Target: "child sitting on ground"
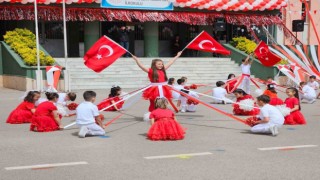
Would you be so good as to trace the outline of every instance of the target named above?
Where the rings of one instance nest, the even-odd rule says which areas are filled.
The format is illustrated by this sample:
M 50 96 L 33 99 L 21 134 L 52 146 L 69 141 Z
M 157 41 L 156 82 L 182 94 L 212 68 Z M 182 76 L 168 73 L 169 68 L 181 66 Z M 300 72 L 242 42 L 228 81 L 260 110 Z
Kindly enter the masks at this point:
M 235 86 L 237 82 L 235 74 L 232 74 L 232 73 L 228 75 L 227 82 L 226 81 L 227 85 L 226 84 L 225 88 L 227 92 L 228 93 L 230 94 L 231 92 L 232 94 L 235 89 Z
M 255 125 L 251 128 L 251 132 L 256 133 L 266 133 L 270 134 L 271 133 L 275 137 L 278 133 L 278 129 L 282 126 L 284 122 L 284 118 L 280 111 L 275 107 L 269 104 L 270 100 L 269 96 L 264 95 L 260 95 L 262 96 L 257 97 L 257 103 L 261 108 L 259 117 L 257 122 L 256 120 L 256 125 Z
M 291 109 L 289 115 L 285 116 L 285 120 L 284 124 L 292 125 L 301 124 L 306 124 L 305 118 L 304 117 L 302 113 L 300 112 L 301 108 L 299 98 L 299 93 L 297 89 L 292 87 L 291 88 L 287 88 L 286 93 L 288 96 L 288 97 L 285 101 L 286 106 Z
M 268 83 L 267 88 L 264 92 L 263 95 L 265 95 L 269 97 L 270 99 L 270 100 L 269 104 L 275 106 L 279 105 L 283 105 L 284 103 L 279 97 L 278 99 L 277 93 L 275 89 L 275 85 L 273 84 L 269 84 Z
M 79 105 L 76 110 L 77 111 L 76 115 L 77 115 L 76 121 L 77 125 L 81 128 L 78 134 L 80 138 L 84 138 L 87 135 L 98 136 L 105 135 L 104 125 L 102 123 L 101 117 L 98 110 L 97 106 L 93 104 L 95 102 L 96 98 L 96 93 L 93 91 L 85 91 L 83 95 L 85 101 L 80 104 Z
M 244 90 L 240 89 L 236 89 L 233 93 L 237 99 L 236 102 L 238 104 L 233 104 L 233 113 L 236 115 L 257 115 L 259 114 L 259 110 L 254 101 L 253 97 L 245 92 Z
M 305 99 L 306 100 L 307 100 L 309 104 L 311 104 L 315 102 L 316 100 L 316 91 L 305 82 L 300 82 L 300 87 L 302 91 L 301 96 L 301 100 Z
M 178 79 L 177 81 L 177 85 L 174 85 L 173 88 L 179 91 L 182 89 L 184 89 L 185 81 L 185 79 Z M 178 100 L 180 96 L 180 93 L 173 91 L 172 90 L 172 95 L 174 100 Z
M 222 104 L 228 103 L 226 101 L 227 90 L 224 87 L 225 83 L 222 81 L 217 81 L 216 84 L 217 87 L 213 88 L 212 93 L 212 95 L 214 99 L 213 98 L 213 103 Z
M 109 96 L 107 99 L 105 99 L 97 105 L 99 111 L 103 109 L 105 110 L 103 111 L 119 111 L 122 107 L 124 103 L 124 101 L 117 103 L 117 102 L 122 100 L 121 95 L 122 91 L 121 87 L 117 86 L 115 86 L 111 88 Z M 103 108 L 107 108 L 108 109 L 105 109 Z M 108 108 L 106 107 L 110 107 Z M 116 103 L 118 104 L 115 104 Z
M 58 101 L 57 101 L 56 105 L 58 109 L 58 113 L 63 116 L 70 116 L 71 114 L 70 115 L 67 105 L 68 100 L 69 101 L 73 101 L 71 102 L 75 101 L 76 97 L 76 93 L 72 92 L 68 92 L 70 93 L 58 93 L 59 97 Z
M 185 131 L 183 127 L 178 123 L 173 112 L 169 109 L 167 109 L 168 104 L 168 100 L 165 98 L 157 98 L 155 101 L 155 110 L 151 112 L 150 117 L 151 126 L 147 134 L 147 137 L 151 140 L 180 140 L 184 138 Z

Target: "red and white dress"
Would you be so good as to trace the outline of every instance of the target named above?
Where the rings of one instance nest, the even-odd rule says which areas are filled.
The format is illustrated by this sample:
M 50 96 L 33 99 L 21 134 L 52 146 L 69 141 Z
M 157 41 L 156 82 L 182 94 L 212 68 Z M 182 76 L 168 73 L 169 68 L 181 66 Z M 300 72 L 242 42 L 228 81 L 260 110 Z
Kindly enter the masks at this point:
M 118 104 L 114 105 L 119 109 L 121 109 L 124 103 L 124 101 L 117 103 L 118 101 L 122 100 L 122 98 L 117 96 L 115 97 L 110 97 L 106 99 L 105 99 L 97 105 L 99 111 L 100 110 L 101 110 L 107 107 L 110 107 L 106 109 L 103 111 L 116 111 L 116 109 L 112 104 L 112 101 L 115 101 L 113 102 Z M 112 105 L 111 107 L 108 106 Z
M 245 116 L 254 115 L 258 115 L 260 111 L 258 108 L 253 108 L 252 110 L 248 111 L 246 111 L 242 109 L 240 109 L 240 105 L 238 104 L 233 104 L 233 113 L 236 115 L 247 115 Z M 248 99 L 254 100 L 252 96 L 248 94 L 240 98 L 237 98 L 237 103 L 241 103 L 241 101 Z M 254 102 L 254 107 L 259 107 L 255 104 Z
M 149 112 L 152 112 L 154 109 L 154 102 L 157 97 L 161 97 L 162 96 L 167 98 L 168 99 L 172 99 L 172 97 L 171 88 L 167 85 L 167 81 L 166 81 L 164 72 L 161 70 L 157 70 L 158 76 L 158 81 L 153 80 L 152 76 L 153 72 L 154 71 L 150 68 L 148 72 L 148 75 L 149 79 L 152 84 L 152 86 L 144 91 L 142 97 L 143 95 L 143 98 L 148 100 L 150 101 Z
M 35 109 L 35 104 L 30 102 L 24 101 L 15 108 L 10 114 L 6 122 L 11 124 L 15 124 L 30 123 L 33 115 L 34 114 L 30 111 L 33 109 Z
M 31 131 L 43 132 L 47 132 L 59 130 L 59 126 L 55 120 L 52 112 L 55 111 L 57 111 L 57 108 L 52 101 L 47 101 L 42 103 L 37 107 L 36 111 L 33 116 L 30 128 Z
M 228 94 L 233 93 L 234 89 L 235 89 L 235 85 L 238 81 L 235 79 L 231 79 L 229 80 L 228 80 L 226 84 L 227 84 L 225 87 L 226 90 Z
M 306 121 L 304 117 L 300 111 L 301 110 L 297 110 L 293 112 L 292 112 L 288 115 L 285 117 L 285 121 L 284 124 L 289 125 L 306 124 Z M 285 101 L 286 106 L 291 109 L 294 108 L 295 105 L 299 105 L 299 100 L 297 98 L 293 97 L 291 98 L 287 98 Z
M 269 90 L 265 90 L 263 94 L 264 95 L 268 96 L 270 97 L 270 101 L 269 104 L 274 106 L 283 105 L 284 103 L 282 99 L 278 98 L 277 94 L 272 92 Z
M 150 128 L 147 134 L 147 137 L 151 140 L 179 140 L 183 139 L 185 134 L 185 130 L 178 122 L 174 120 L 174 114 L 171 110 L 158 108 L 150 113 L 150 119 L 155 119 L 154 123 Z

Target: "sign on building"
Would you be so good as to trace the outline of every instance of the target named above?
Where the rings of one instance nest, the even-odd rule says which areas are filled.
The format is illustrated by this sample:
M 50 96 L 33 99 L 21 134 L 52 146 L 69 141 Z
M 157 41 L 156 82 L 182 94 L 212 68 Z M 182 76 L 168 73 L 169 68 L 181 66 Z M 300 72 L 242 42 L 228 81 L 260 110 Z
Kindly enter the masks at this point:
M 101 7 L 106 8 L 128 9 L 134 9 L 153 10 L 173 10 L 173 4 L 167 0 L 102 0 L 101 3 Z

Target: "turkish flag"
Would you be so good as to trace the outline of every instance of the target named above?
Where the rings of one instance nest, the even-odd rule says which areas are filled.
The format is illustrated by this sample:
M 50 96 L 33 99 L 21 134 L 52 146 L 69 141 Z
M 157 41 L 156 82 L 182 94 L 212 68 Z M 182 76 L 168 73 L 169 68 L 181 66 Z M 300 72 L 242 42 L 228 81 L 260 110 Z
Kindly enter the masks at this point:
M 215 53 L 227 55 L 229 55 L 231 54 L 229 50 L 226 49 L 213 38 L 206 32 L 204 31 L 202 31 L 199 35 L 190 42 L 186 47 L 186 48 L 191 49 L 203 51 Z
M 282 59 L 270 52 L 270 51 L 267 44 L 265 42 L 261 41 L 257 47 L 254 52 L 257 57 L 261 63 L 262 64 L 265 66 L 270 66 L 268 67 L 275 65 Z
M 109 66 L 125 53 L 128 52 L 124 48 L 106 36 L 103 36 L 87 51 L 84 57 L 84 64 L 89 68 L 96 72 L 101 72 L 101 71 Z

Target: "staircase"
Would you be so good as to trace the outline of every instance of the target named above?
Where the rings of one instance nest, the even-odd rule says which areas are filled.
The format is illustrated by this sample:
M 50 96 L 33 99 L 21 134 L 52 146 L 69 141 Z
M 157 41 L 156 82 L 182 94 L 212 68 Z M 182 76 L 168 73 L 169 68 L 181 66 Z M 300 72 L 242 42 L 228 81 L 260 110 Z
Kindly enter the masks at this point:
M 100 73 L 95 72 L 85 66 L 82 58 L 68 58 L 68 65 L 70 77 L 71 90 L 92 89 L 108 89 L 113 85 L 118 85 L 123 88 L 138 88 L 147 85 L 149 82 L 147 74 L 140 69 L 132 58 L 123 58 L 119 59 L 109 67 Z M 177 80 L 182 76 L 188 77 L 188 84 L 196 83 L 199 84 L 213 84 L 219 80 L 226 80 L 229 73 L 233 73 L 237 75 L 241 74 L 241 70 L 238 65 L 229 58 L 184 58 L 180 58 L 168 69 L 167 74 L 168 78 L 173 77 Z M 146 67 L 150 67 L 153 58 L 140 58 L 140 60 Z M 64 58 L 55 58 L 59 64 L 64 65 Z M 169 61 L 169 58 L 161 58 L 165 63 Z

